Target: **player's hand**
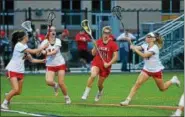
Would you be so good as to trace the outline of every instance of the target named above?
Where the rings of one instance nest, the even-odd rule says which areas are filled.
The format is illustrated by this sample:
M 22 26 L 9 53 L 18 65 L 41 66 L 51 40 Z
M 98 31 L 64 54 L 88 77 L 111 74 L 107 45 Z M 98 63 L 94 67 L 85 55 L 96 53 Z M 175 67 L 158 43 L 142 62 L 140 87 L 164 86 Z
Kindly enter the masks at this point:
M 41 63 L 45 63 L 46 61 L 46 59 L 42 59 L 41 62 Z
M 104 65 L 105 68 L 107 68 L 111 65 L 110 64 L 105 62 Z
M 47 52 L 46 50 L 42 50 L 41 52 L 44 56 L 45 54 L 46 56 Z
M 43 50 L 49 46 L 49 43 L 47 43 L 42 47 L 40 48 Z

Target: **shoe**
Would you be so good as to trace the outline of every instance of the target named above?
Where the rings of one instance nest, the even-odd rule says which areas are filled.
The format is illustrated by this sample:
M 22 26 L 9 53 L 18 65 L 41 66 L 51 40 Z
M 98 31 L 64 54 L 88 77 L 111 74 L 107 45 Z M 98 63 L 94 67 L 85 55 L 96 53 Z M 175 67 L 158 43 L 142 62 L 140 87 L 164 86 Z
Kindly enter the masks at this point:
M 176 115 L 178 114 L 174 113 L 169 117 L 180 117 L 182 115 Z
M 176 85 L 179 87 L 180 87 L 180 82 L 177 76 L 173 76 L 172 79 L 173 80 L 174 80 Z
M 1 104 L 1 109 L 9 110 L 8 104 Z
M 83 100 L 86 100 L 87 98 L 88 97 L 84 95 L 80 98 Z
M 55 96 L 58 96 L 58 90 L 59 86 L 58 83 L 56 87 L 54 87 Z
M 103 91 L 99 92 L 98 90 L 96 97 L 95 95 L 95 102 L 98 102 L 100 99 L 102 95 Z
M 125 101 L 121 102 L 120 103 L 121 106 L 125 106 L 129 105 L 130 100 L 126 99 Z
M 71 100 L 70 97 L 66 97 L 68 98 L 65 98 L 65 103 L 67 104 L 71 104 Z

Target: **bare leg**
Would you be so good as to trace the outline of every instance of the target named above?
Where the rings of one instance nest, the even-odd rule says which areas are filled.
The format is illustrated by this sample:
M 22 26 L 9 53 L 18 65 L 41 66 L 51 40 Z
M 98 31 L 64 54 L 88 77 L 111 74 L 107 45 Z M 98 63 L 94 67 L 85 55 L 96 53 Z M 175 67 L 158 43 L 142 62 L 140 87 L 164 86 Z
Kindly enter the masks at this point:
M 145 83 L 149 78 L 149 77 L 146 73 L 142 71 L 138 77 L 137 81 L 136 82 L 132 88 L 126 100 L 120 103 L 122 105 L 128 105 L 132 98 L 136 93 L 137 91 L 143 83 Z
M 172 83 L 170 80 L 165 82 L 165 84 L 162 77 L 162 79 L 154 78 L 155 82 L 158 87 L 160 91 L 166 91 L 168 88 L 169 87 L 173 84 Z
M 99 101 L 103 93 L 103 84 L 105 80 L 105 78 L 100 76 L 98 80 L 98 89 L 99 89 L 95 97 L 95 100 L 96 102 Z
M 60 70 L 59 72 L 58 70 L 58 79 L 59 87 L 60 87 L 63 94 L 65 97 L 67 94 L 67 88 L 64 82 L 65 71 L 64 70 Z
M 95 66 L 94 65 L 91 69 L 91 74 L 87 82 L 87 85 L 82 97 L 82 99 L 85 99 L 83 100 L 87 99 L 87 97 L 89 93 L 95 78 L 99 73 L 99 68 Z

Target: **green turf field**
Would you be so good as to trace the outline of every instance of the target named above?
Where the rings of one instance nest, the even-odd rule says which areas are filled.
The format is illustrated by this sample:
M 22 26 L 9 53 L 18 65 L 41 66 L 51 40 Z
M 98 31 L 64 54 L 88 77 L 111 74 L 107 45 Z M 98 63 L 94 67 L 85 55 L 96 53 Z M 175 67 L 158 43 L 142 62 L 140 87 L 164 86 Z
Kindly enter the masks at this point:
M 173 111 L 169 110 L 153 109 L 149 108 L 127 107 L 96 106 L 91 104 L 95 104 L 94 100 L 97 90 L 97 79 L 95 81 L 88 99 L 84 101 L 80 99 L 85 88 L 86 82 L 88 78 L 88 74 L 81 75 L 75 74 L 67 74 L 65 81 L 67 85 L 69 94 L 70 98 L 71 96 L 72 104 L 70 105 L 65 105 L 62 93 L 61 94 L 61 90 L 56 98 L 54 94 L 53 88 L 47 86 L 45 82 L 45 75 L 25 75 L 25 77 L 22 94 L 19 96 L 14 97 L 11 103 L 11 110 L 17 110 L 31 113 L 35 113 L 51 115 L 62 116 L 123 116 L 167 116 L 171 115 Z M 166 92 L 160 92 L 155 84 L 154 80 L 152 78 L 145 83 L 139 90 L 139 91 L 132 100 L 131 104 L 144 105 L 154 105 L 177 106 L 180 97 L 184 90 L 184 72 L 174 72 L 172 73 L 164 73 L 164 81 L 169 80 L 173 75 L 177 75 L 181 81 L 181 87 L 179 88 L 175 86 L 170 87 Z M 104 85 L 104 94 L 98 104 L 119 104 L 122 100 L 126 98 L 132 86 L 135 82 L 138 75 L 138 73 L 126 73 L 124 74 L 114 74 L 109 76 Z M 1 79 L 1 103 L 4 98 L 4 93 L 10 91 L 10 85 L 8 80 L 4 76 Z M 22 114 L 15 113 L 1 112 L 1 116 L 21 116 Z

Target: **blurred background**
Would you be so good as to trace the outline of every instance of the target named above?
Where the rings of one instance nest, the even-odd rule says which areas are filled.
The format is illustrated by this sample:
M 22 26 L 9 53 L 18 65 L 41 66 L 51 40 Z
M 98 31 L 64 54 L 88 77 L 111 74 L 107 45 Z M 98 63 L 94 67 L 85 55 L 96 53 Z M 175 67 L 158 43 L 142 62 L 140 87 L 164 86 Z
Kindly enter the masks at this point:
M 135 37 L 134 44 L 140 45 L 144 42 L 146 34 L 152 31 L 159 32 L 164 38 L 164 46 L 161 50 L 160 54 L 161 60 L 166 70 L 184 70 L 184 0 L 148 0 L 150 1 L 142 0 L 79 0 L 55 0 L 51 1 L 27 0 L 0 0 L 0 62 L 1 70 L 2 72 L 11 58 L 12 54 L 11 41 L 11 35 L 14 30 L 21 29 L 21 23 L 27 20 L 32 21 L 32 26 L 34 30 L 33 35 L 30 39 L 28 45 L 31 48 L 37 48 L 36 43 L 38 41 L 42 41 L 47 31 L 47 17 L 50 11 L 52 11 L 56 14 L 56 18 L 54 21 L 57 31 L 57 37 L 62 40 L 62 46 L 61 51 L 67 62 L 68 67 L 67 72 L 78 73 L 89 72 L 90 68 L 90 65 L 92 58 L 89 54 L 84 66 L 84 64 L 79 53 L 78 41 L 76 39 L 81 30 L 80 24 L 83 19 L 88 19 L 92 29 L 94 38 L 97 39 L 101 37 L 102 27 L 108 25 L 112 26 L 113 37 L 120 46 L 120 42 L 116 40 L 118 36 L 124 32 L 120 22 L 117 18 L 112 15 L 111 11 L 112 7 L 118 5 L 122 7 L 123 22 L 126 29 Z M 129 50 L 125 62 L 121 56 L 122 52 L 119 52 L 119 61 L 112 66 L 112 72 L 134 72 L 140 70 L 143 66 L 142 58 L 139 57 Z M 29 73 L 40 73 L 44 72 L 45 68 L 44 64 L 33 64 L 26 60 L 26 71 Z M 87 52 L 90 52 L 93 46 L 91 42 L 87 42 Z M 122 65 L 126 63 L 126 69 L 122 69 Z M 43 58 L 40 56 L 35 56 L 35 58 Z

